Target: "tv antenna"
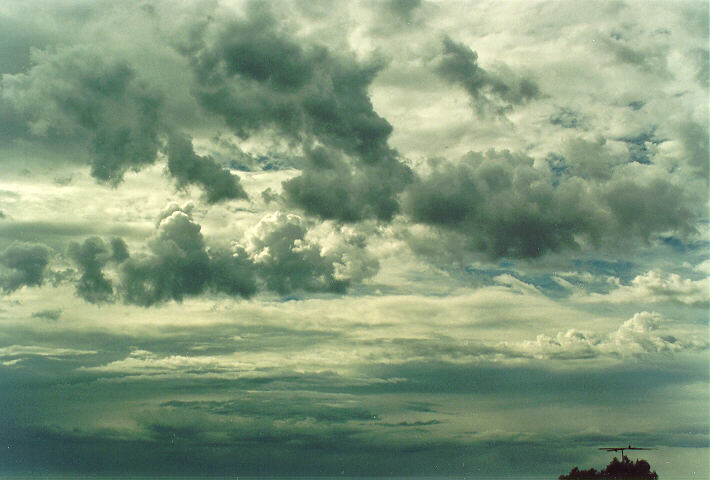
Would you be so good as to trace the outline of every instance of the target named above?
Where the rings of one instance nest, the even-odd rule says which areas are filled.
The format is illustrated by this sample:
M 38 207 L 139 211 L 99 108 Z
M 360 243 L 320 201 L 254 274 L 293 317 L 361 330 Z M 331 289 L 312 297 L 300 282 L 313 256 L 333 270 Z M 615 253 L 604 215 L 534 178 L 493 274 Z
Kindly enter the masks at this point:
M 599 450 L 604 450 L 608 452 L 614 452 L 621 451 L 622 458 L 623 460 L 624 454 L 624 450 L 654 450 L 654 448 L 632 447 L 630 443 L 627 447 L 600 447 Z

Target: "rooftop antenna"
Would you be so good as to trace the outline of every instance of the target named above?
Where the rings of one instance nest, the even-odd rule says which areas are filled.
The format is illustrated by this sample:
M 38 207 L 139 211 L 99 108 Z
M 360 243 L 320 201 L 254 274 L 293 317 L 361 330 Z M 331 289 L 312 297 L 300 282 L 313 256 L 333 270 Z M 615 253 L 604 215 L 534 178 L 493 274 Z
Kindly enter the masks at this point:
M 627 447 L 600 447 L 599 450 L 604 450 L 608 452 L 614 452 L 621 451 L 622 459 L 623 461 L 624 455 L 624 450 L 654 450 L 654 448 L 632 447 L 630 443 Z

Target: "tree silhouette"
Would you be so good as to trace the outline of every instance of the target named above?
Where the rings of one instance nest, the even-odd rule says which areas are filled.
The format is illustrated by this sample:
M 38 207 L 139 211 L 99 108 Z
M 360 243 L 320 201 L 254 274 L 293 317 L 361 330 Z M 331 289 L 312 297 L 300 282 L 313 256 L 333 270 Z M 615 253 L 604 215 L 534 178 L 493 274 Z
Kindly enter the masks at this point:
M 568 475 L 563 475 L 559 476 L 559 480 L 591 480 L 595 479 L 634 480 L 658 480 L 658 476 L 655 471 L 651 471 L 650 464 L 645 460 L 641 459 L 634 462 L 630 461 L 628 457 L 623 454 L 621 462 L 615 457 L 604 470 L 597 471 L 593 468 L 588 470 L 581 470 L 577 467 L 573 468 Z

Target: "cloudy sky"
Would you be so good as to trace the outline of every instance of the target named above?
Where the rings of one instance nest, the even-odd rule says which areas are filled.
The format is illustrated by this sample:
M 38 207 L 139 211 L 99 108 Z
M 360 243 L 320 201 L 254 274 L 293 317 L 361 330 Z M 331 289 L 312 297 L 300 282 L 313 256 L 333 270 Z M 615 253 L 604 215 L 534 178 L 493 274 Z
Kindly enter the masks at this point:
M 521 476 L 542 474 L 554 479 L 575 465 L 600 468 L 612 457 L 596 448 L 630 444 L 657 449 L 643 454 L 663 478 L 708 478 L 710 451 L 708 148 L 708 4 L 701 1 L 622 2 L 368 1 L 163 1 L 1 0 L 0 13 L 0 474 L 420 475 Z

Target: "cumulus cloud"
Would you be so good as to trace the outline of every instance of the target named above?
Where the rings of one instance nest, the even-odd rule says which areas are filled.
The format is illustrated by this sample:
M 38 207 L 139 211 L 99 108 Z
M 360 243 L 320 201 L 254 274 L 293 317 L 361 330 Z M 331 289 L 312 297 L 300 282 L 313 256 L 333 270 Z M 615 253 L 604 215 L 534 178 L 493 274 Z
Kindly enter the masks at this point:
M 161 96 L 139 79 L 133 67 L 124 61 L 108 58 L 95 49 L 81 46 L 67 46 L 49 50 L 32 50 L 33 65 L 27 72 L 2 76 L 2 95 L 27 121 L 33 134 L 53 139 L 74 138 L 87 143 L 90 153 L 91 173 L 97 179 L 114 185 L 121 182 L 126 171 L 135 170 L 154 162 L 160 144 L 159 137 Z
M 639 312 L 625 322 L 616 330 L 607 334 L 595 334 L 572 329 L 558 333 L 553 337 L 539 334 L 535 341 L 526 341 L 518 343 L 502 343 L 505 350 L 534 358 L 547 359 L 590 359 L 602 356 L 631 357 L 656 353 L 674 353 L 686 351 L 700 351 L 708 348 L 708 342 L 698 338 L 677 338 L 671 335 L 661 335 L 657 332 L 663 321 L 659 313 L 651 312 Z
M 172 135 L 168 142 L 168 169 L 172 176 L 176 178 L 179 187 L 184 187 L 189 184 L 198 184 L 204 189 L 207 203 L 215 203 L 227 199 L 248 199 L 247 195 L 240 183 L 239 177 L 224 169 L 212 158 L 197 155 L 194 151 L 191 139 L 177 135 Z
M 113 239 L 110 245 L 100 238 L 94 237 L 69 245 L 69 256 L 79 268 L 81 275 L 77 282 L 77 295 L 92 303 L 110 302 L 120 298 L 127 303 L 148 306 L 171 300 L 181 301 L 185 298 L 210 292 L 245 297 L 249 297 L 261 290 L 285 294 L 295 291 L 344 293 L 351 284 L 373 276 L 379 268 L 378 262 L 368 251 L 365 236 L 352 229 L 337 230 L 331 225 L 316 225 L 297 215 L 276 212 L 265 216 L 241 238 L 228 245 L 207 246 L 199 224 L 192 219 L 191 208 L 171 204 L 160 214 L 156 231 L 146 242 L 146 250 L 129 257 L 125 242 L 121 239 Z M 112 277 L 120 279 L 118 285 L 114 288 Z
M 87 239 L 82 243 L 73 242 L 69 245 L 68 252 L 69 257 L 74 261 L 79 268 L 81 274 L 76 287 L 77 295 L 92 303 L 99 303 L 111 301 L 114 293 L 112 282 L 104 275 L 102 268 L 110 261 L 121 263 L 129 257 L 127 246 L 124 240 L 120 238 L 113 238 L 108 245 L 99 237 L 92 237 Z
M 699 280 L 694 280 L 672 273 L 665 273 L 659 270 L 651 270 L 632 279 L 628 285 L 622 285 L 604 295 L 596 294 L 580 300 L 588 302 L 607 301 L 613 303 L 640 302 L 667 303 L 700 307 L 708 307 L 710 303 L 710 277 L 706 277 Z
M 444 162 L 434 164 L 431 173 L 423 177 L 406 191 L 405 210 L 414 221 L 436 226 L 446 231 L 458 232 L 465 236 L 469 248 L 485 252 L 492 257 L 537 257 L 549 251 L 577 247 L 577 236 L 594 232 L 594 214 L 584 189 L 576 181 L 554 186 L 548 172 L 534 167 L 532 158 L 508 152 L 489 151 L 485 154 L 472 152 L 465 156 L 459 164 Z
M 694 221 L 697 214 L 688 195 L 668 177 L 652 175 L 631 180 L 622 163 L 616 171 L 611 164 L 607 169 L 601 168 L 598 155 L 587 152 L 570 158 L 547 157 L 548 165 L 542 165 L 526 155 L 491 150 L 483 154 L 471 151 L 458 162 L 444 161 L 430 161 L 429 172 L 416 180 L 404 193 L 404 211 L 416 222 L 436 227 L 446 234 L 461 234 L 467 249 L 486 253 L 490 257 L 538 257 L 548 252 L 579 248 L 583 244 L 599 246 L 606 241 L 617 242 L 633 238 L 648 241 L 652 235 L 672 230 L 687 235 L 694 232 Z
M 324 246 L 318 240 L 309 238 L 307 224 L 304 219 L 296 215 L 277 212 L 263 218 L 245 237 L 241 245 L 254 263 L 267 288 L 282 294 L 295 290 L 335 292 L 344 292 L 351 280 L 361 280 L 376 273 L 378 266 L 377 261 L 366 254 L 364 248 L 364 238 L 355 234 L 334 245 Z
M 0 288 L 6 292 L 11 292 L 23 286 L 40 286 L 44 282 L 46 275 L 49 262 L 50 249 L 45 245 L 34 243 L 14 243 L 5 249 L 0 255 Z
M 197 97 L 205 109 L 221 117 L 239 136 L 246 137 L 263 130 L 272 130 L 309 150 L 316 141 L 329 149 L 327 156 L 321 148 L 308 155 L 303 175 L 285 184 L 289 199 L 307 212 L 326 218 L 349 221 L 372 217 L 388 220 L 397 212 L 397 196 L 407 181 L 408 168 L 399 161 L 396 152 L 387 144 L 392 126 L 374 111 L 368 92 L 369 85 L 382 66 L 380 62 L 358 62 L 352 54 L 335 52 L 321 45 L 300 41 L 278 23 L 266 4 L 251 3 L 244 18 L 209 25 L 192 41 L 182 47 L 198 79 Z
M 168 300 L 180 301 L 186 296 L 198 295 L 210 288 L 216 291 L 223 291 L 249 297 L 254 291 L 251 269 L 249 263 L 239 261 L 238 257 L 230 257 L 218 254 L 213 258 L 208 251 L 201 232 L 201 226 L 193 221 L 189 213 L 178 209 L 167 214 L 160 220 L 157 231 L 147 242 L 149 253 L 132 257 L 122 264 L 120 271 L 122 296 L 126 302 L 144 306 L 148 306 Z M 232 273 L 228 275 L 222 267 L 214 269 L 214 258 L 219 258 L 226 262 Z
M 381 67 L 381 63 L 359 64 L 351 55 L 340 56 L 321 45 L 310 45 L 300 42 L 280 25 L 270 11 L 268 4 L 249 3 L 245 17 L 225 22 L 215 22 L 190 44 L 184 46 L 185 54 L 189 56 L 200 83 L 198 96 L 205 108 L 224 117 L 227 122 L 236 132 L 245 135 L 265 127 L 272 127 L 298 141 L 304 136 L 315 136 L 322 142 L 375 162 L 383 155 L 391 153 L 386 141 L 392 129 L 388 122 L 375 113 L 367 93 L 367 87 Z
M 402 191 L 413 176 L 410 169 L 392 158 L 375 164 L 358 166 L 351 157 L 331 149 L 317 148 L 306 155 L 306 164 L 302 174 L 283 183 L 284 194 L 289 202 L 325 219 L 334 219 L 346 222 L 354 222 L 369 218 L 375 218 L 381 220 L 391 220 L 399 210 L 398 193 Z
M 536 98 L 540 95 L 539 88 L 535 80 L 529 77 L 516 75 L 510 68 L 503 66 L 499 67 L 499 72 L 494 73 L 482 68 L 478 63 L 478 54 L 467 46 L 463 44 L 455 42 L 447 36 L 443 39 L 442 52 L 435 69 L 445 80 L 463 87 L 471 98 L 473 106 L 479 114 L 492 113 L 502 115 L 511 109 L 513 105 L 518 105 Z
M 176 119 L 167 118 L 166 96 L 161 86 L 147 80 L 137 67 L 117 53 L 87 46 L 68 46 L 44 50 L 33 50 L 32 57 L 33 65 L 26 72 L 2 76 L 2 98 L 7 104 L 18 122 L 25 121 L 35 139 L 57 144 L 74 143 L 86 148 L 93 178 L 114 186 L 122 182 L 126 171 L 136 171 L 155 162 L 167 136 L 168 171 L 176 180 L 179 187 L 195 183 L 204 189 L 206 201 L 213 203 L 228 199 L 243 199 L 248 198 L 237 177 L 221 167 L 210 157 L 203 157 L 196 154 L 188 137 L 171 132 Z

